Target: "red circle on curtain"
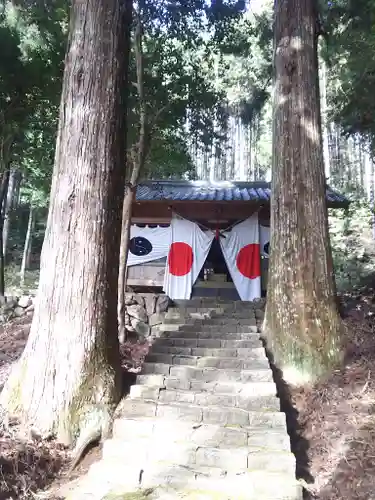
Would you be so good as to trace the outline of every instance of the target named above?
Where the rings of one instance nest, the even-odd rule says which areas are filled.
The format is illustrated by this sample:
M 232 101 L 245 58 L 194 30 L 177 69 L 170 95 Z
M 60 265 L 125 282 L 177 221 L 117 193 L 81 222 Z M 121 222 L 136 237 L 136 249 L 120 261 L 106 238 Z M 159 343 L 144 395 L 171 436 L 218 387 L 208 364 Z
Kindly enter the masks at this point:
M 246 278 L 253 279 L 257 278 L 261 276 L 260 261 L 260 244 L 250 244 L 245 246 L 239 251 L 236 261 L 237 267 L 240 273 Z
M 182 242 L 176 242 L 171 245 L 168 257 L 169 273 L 175 276 L 183 276 L 187 274 L 191 271 L 193 263 L 193 252 L 192 248 L 189 244 Z

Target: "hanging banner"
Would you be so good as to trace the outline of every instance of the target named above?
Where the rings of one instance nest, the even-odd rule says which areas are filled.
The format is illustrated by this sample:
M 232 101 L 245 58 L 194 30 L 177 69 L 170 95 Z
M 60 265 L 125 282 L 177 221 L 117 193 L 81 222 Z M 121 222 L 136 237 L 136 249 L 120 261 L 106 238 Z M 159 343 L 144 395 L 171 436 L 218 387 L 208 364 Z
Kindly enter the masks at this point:
M 230 232 L 224 232 L 225 238 L 220 238 L 220 243 L 224 257 L 233 281 L 240 297 L 244 301 L 251 301 L 261 297 L 261 279 L 260 256 L 259 231 L 258 213 L 233 227 Z
M 209 251 L 215 234 L 211 231 L 203 232 L 196 223 L 181 218 L 174 214 L 172 218 L 171 229 L 171 244 L 168 256 L 164 281 L 164 292 L 172 299 L 188 300 L 191 296 L 192 288 L 207 257 Z
M 127 266 L 132 266 L 149 262 L 167 257 L 171 241 L 171 226 L 165 227 L 140 227 L 132 224 L 130 234 L 129 251 L 128 255 Z
M 259 227 L 260 243 L 260 251 L 262 256 L 268 258 L 269 258 L 270 248 L 270 227 L 268 227 L 260 225 Z

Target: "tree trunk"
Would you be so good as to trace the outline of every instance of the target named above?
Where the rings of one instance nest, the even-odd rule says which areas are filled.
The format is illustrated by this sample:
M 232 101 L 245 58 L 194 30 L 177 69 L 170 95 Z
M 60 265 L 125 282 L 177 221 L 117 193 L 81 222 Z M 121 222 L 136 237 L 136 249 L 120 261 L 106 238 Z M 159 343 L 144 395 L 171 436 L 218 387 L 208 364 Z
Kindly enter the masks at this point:
M 316 378 L 340 361 L 340 347 L 342 324 L 336 307 L 334 275 L 328 229 L 328 219 L 325 192 L 325 182 L 318 85 L 317 40 L 315 29 L 316 17 L 313 0 L 277 0 L 275 4 L 275 85 L 271 214 L 271 250 L 264 331 L 277 365 L 282 369 L 287 380 L 299 383 Z
M 28 265 L 28 255 L 30 255 L 30 252 L 32 236 L 34 213 L 32 205 L 30 204 L 28 224 L 27 231 L 25 239 L 24 248 L 21 266 L 20 275 L 20 288 L 24 287 L 25 279 L 25 272 Z
M 58 136 L 46 233 L 42 251 L 38 298 L 28 341 L 22 356 L 6 383 L 0 398 L 0 402 L 9 412 L 18 414 L 45 434 L 56 430 L 59 439 L 68 443 L 85 429 L 90 418 L 99 418 L 102 412 L 113 410 L 121 395 L 119 349 L 117 333 L 117 289 L 122 203 L 125 183 L 126 105 L 127 79 L 132 2 L 128 0 L 72 0 L 70 35 L 65 66 Z
M 32 254 L 32 245 L 34 232 L 36 223 L 36 219 L 37 211 L 33 211 L 32 216 L 31 233 L 31 237 L 30 242 L 27 249 L 25 264 L 27 270 L 31 268 Z
M 3 241 L 3 249 L 4 261 L 6 256 L 8 238 L 10 223 L 10 215 L 14 205 L 14 197 L 16 186 L 17 171 L 13 168 L 10 173 L 9 182 L 4 213 Z
M 125 309 L 126 309 L 125 302 L 126 283 L 127 265 L 127 260 L 129 248 L 130 231 L 131 227 L 132 206 L 136 191 L 136 186 L 128 186 L 126 189 L 123 203 L 122 218 L 121 243 L 120 248 L 119 269 L 118 292 L 118 317 L 119 339 L 120 343 L 122 343 L 126 340 Z
M 9 185 L 10 173 L 10 169 L 6 169 L 2 176 L 0 192 L 0 296 L 3 297 L 5 296 L 5 265 L 3 249 L 3 236 L 4 220 L 4 216 L 6 208 L 6 198 L 8 190 Z

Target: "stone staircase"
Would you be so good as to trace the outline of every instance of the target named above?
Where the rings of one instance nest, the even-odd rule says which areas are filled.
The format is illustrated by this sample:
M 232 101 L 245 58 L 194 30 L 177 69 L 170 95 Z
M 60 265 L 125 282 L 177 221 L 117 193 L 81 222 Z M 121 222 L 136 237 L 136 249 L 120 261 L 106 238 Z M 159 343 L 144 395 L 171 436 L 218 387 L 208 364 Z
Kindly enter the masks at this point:
M 163 333 L 156 339 L 143 367 L 142 373 L 121 406 L 121 416 L 115 419 L 112 438 L 104 443 L 102 460 L 90 467 L 85 484 L 69 498 L 80 499 L 137 500 L 146 499 L 189 499 L 302 500 L 302 490 L 295 478 L 295 458 L 291 451 L 285 416 L 281 411 L 271 370 L 259 334 L 259 324 L 262 318 L 261 305 L 240 302 L 224 303 L 194 299 L 170 309 L 166 316 Z

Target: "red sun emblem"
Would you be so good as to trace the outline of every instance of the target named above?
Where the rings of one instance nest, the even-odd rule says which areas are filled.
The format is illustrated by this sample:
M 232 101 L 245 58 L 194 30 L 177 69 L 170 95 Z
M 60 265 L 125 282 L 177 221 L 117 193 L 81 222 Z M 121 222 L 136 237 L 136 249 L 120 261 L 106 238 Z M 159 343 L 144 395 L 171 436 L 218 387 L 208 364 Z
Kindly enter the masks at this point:
M 171 245 L 168 257 L 169 273 L 175 276 L 184 276 L 190 272 L 193 264 L 193 251 L 190 245 L 186 243 L 182 242 L 176 242 Z
M 239 271 L 243 276 L 249 279 L 253 279 L 257 278 L 261 276 L 260 261 L 260 244 L 249 244 L 241 248 L 237 256 L 236 264 Z

